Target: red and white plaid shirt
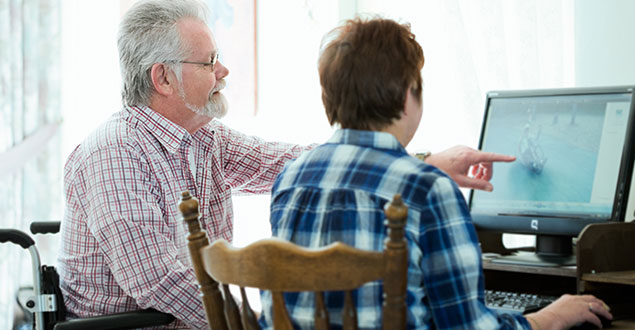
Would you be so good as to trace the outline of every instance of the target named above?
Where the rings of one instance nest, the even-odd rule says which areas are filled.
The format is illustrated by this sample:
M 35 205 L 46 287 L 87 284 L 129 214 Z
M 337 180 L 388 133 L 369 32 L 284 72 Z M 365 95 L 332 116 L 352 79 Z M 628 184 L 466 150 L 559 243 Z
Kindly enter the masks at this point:
M 83 317 L 150 308 L 171 314 L 180 320 L 170 327 L 206 328 L 207 324 L 186 242 L 187 231 L 177 207 L 182 191 L 188 190 L 199 199 L 202 226 L 211 241 L 221 238 L 231 241 L 233 223 L 232 192 L 267 193 L 287 160 L 297 157 L 305 148 L 291 144 L 273 143 L 241 134 L 215 120 L 192 135 L 148 107 L 124 107 L 73 151 L 66 163 L 64 181 L 66 208 L 62 229 L 62 246 L 58 263 L 65 303 L 71 317 Z M 196 166 L 190 164 L 192 155 Z

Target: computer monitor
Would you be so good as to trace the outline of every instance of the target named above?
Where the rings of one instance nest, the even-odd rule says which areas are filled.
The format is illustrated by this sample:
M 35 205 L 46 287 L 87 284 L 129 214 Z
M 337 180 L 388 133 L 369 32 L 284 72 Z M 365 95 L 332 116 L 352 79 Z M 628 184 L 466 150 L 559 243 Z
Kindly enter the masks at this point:
M 480 150 L 517 156 L 514 163 L 495 163 L 492 181 L 494 192 L 474 190 L 470 192 L 469 205 L 475 226 L 482 230 L 536 235 L 536 254 L 522 253 L 493 260 L 493 262 L 547 265 L 575 264 L 572 248 L 572 239 L 588 224 L 623 220 L 633 167 L 634 121 L 633 85 L 616 87 L 555 89 L 511 91 L 494 91 L 487 94 L 485 111 L 480 140 Z

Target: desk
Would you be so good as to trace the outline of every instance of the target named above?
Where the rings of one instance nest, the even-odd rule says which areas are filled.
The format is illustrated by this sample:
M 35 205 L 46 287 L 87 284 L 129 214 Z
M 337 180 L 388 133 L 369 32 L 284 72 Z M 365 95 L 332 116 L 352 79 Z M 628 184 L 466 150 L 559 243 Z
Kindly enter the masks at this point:
M 546 267 L 500 264 L 493 263 L 487 260 L 483 261 L 486 289 L 519 292 L 557 296 L 567 293 L 592 294 L 602 299 L 610 305 L 614 316 L 613 329 L 635 329 L 635 223 L 605 223 L 589 225 L 581 232 L 576 241 L 576 266 L 554 267 Z M 513 252 L 502 245 L 502 234 L 479 231 L 479 238 L 483 252 L 491 252 L 506 254 Z
M 612 322 L 612 325 L 610 329 L 623 330 L 630 330 L 635 329 L 635 321 L 631 320 L 616 320 Z

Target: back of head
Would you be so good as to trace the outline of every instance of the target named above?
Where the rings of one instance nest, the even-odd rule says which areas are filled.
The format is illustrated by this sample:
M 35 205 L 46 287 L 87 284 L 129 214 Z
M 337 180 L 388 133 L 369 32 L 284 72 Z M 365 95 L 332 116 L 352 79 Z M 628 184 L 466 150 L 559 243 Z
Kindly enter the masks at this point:
M 122 97 L 125 104 L 132 105 L 148 105 L 154 89 L 150 74 L 150 70 L 153 64 L 167 62 L 174 63 L 181 60 L 185 60 L 188 54 L 189 46 L 182 42 L 177 24 L 180 19 L 191 18 L 206 21 L 207 8 L 197 0 L 147 0 L 137 2 L 126 12 L 119 27 L 118 42 L 118 47 L 123 84 L 122 89 Z M 170 65 L 179 79 L 181 77 L 179 64 Z
M 342 128 L 348 128 L 364 130 L 379 130 L 389 125 L 395 120 L 401 118 L 407 93 L 409 89 L 417 99 L 421 100 L 422 82 L 420 71 L 424 62 L 423 52 L 408 24 L 400 24 L 392 20 L 379 18 L 369 19 L 356 18 L 331 31 L 324 39 L 318 66 L 322 91 L 322 98 L 330 125 L 340 124 Z

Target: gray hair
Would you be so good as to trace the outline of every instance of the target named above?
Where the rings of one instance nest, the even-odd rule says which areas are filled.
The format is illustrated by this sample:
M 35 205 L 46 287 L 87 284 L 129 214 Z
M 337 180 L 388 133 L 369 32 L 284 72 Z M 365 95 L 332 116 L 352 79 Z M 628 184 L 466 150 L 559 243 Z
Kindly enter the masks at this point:
M 181 85 L 181 64 L 177 62 L 186 59 L 189 54 L 189 47 L 182 41 L 177 25 L 178 21 L 185 18 L 193 18 L 206 22 L 207 8 L 204 4 L 196 0 L 149 0 L 136 2 L 123 18 L 119 28 L 118 39 L 118 47 L 122 80 L 122 101 L 128 105 L 149 105 L 150 99 L 155 90 L 151 78 L 151 68 L 154 63 L 165 63 L 176 74 L 177 80 Z

